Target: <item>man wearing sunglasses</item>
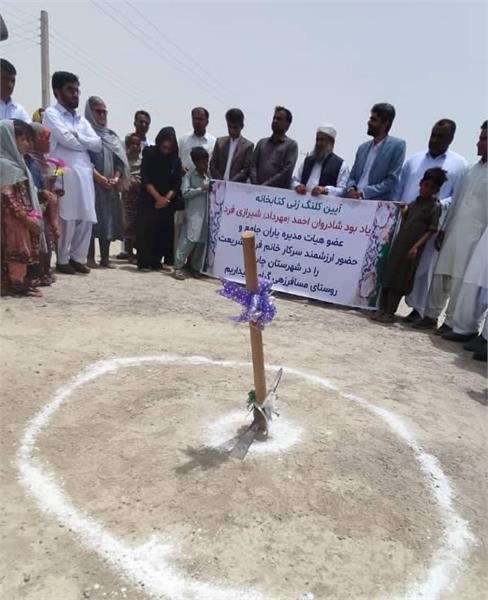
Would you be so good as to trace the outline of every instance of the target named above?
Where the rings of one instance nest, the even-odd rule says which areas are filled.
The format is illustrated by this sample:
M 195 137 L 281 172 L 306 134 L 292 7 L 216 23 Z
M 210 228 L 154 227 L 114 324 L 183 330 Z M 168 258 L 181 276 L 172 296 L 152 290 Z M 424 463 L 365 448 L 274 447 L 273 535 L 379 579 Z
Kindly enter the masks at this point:
M 63 274 L 89 273 L 90 269 L 86 265 L 93 224 L 97 222 L 95 208 L 95 195 L 93 175 L 93 166 L 87 151 L 100 152 L 102 148 L 102 141 L 85 118 L 76 113 L 79 103 L 79 78 L 70 72 L 58 71 L 52 75 L 52 88 L 57 101 L 56 105 L 46 109 L 43 118 L 43 125 L 51 131 L 49 156 L 64 160 L 67 166 L 63 175 L 65 194 L 59 201 L 60 229 L 57 256 L 57 270 Z

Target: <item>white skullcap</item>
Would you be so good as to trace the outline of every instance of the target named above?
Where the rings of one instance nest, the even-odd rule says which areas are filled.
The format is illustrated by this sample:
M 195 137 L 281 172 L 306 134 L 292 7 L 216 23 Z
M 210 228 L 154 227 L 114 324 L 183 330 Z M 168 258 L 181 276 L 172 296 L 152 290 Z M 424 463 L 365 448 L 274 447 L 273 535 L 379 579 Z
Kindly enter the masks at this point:
M 319 125 L 317 129 L 317 133 L 321 132 L 326 134 L 335 140 L 337 133 L 336 129 L 335 128 L 332 124 L 328 123 L 324 123 L 320 125 Z

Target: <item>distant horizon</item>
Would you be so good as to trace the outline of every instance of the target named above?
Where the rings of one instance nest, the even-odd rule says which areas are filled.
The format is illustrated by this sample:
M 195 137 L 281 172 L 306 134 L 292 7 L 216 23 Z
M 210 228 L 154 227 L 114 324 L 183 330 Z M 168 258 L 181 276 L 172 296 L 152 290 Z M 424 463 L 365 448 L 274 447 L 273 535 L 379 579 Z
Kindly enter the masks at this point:
M 452 118 L 457 124 L 456 137 L 450 149 L 464 156 L 471 163 L 477 162 L 476 144 L 481 124 L 486 117 L 488 59 L 485 26 L 488 9 L 486 3 L 467 2 L 447 3 L 384 2 L 279 4 L 275 3 L 157 3 L 123 0 L 116 4 L 94 0 L 90 2 L 4 2 L 0 11 L 9 31 L 9 39 L 1 42 L 1 54 L 17 68 L 17 83 L 13 98 L 31 114 L 41 106 L 40 57 L 38 22 L 41 8 L 49 12 L 51 75 L 56 69 L 76 72 L 81 82 L 80 114 L 84 114 L 85 102 L 90 95 L 102 96 L 109 109 L 109 125 L 121 138 L 131 131 L 135 109 L 146 109 L 152 116 L 150 139 L 165 125 L 173 125 L 179 137 L 191 129 L 190 109 L 199 104 L 210 110 L 209 132 L 217 136 L 227 135 L 224 113 L 233 106 L 243 109 L 247 120 L 243 135 L 254 141 L 269 136 L 274 105 L 283 104 L 292 110 L 294 118 L 288 134 L 298 142 L 302 156 L 313 149 L 316 127 L 322 122 L 332 122 L 338 130 L 335 150 L 351 167 L 357 147 L 367 139 L 366 124 L 372 104 L 383 101 L 391 102 L 398 112 L 390 134 L 407 140 L 407 158 L 426 149 L 432 125 L 441 118 Z M 428 56 L 429 41 L 440 43 Z

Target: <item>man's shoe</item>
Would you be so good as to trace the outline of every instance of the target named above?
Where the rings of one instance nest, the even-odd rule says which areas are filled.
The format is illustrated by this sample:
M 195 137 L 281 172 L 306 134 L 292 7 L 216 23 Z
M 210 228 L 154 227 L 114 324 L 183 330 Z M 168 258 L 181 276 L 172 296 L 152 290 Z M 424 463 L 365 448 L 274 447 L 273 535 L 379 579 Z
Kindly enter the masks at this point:
M 383 313 L 379 314 L 376 320 L 381 323 L 386 324 L 393 324 L 395 320 L 395 316 L 392 314 L 386 313 Z
M 442 338 L 449 341 L 458 342 L 466 342 L 471 340 L 477 337 L 476 332 L 464 334 L 457 333 L 453 331 L 450 331 L 442 334 Z
M 448 326 L 444 323 L 442 326 L 436 329 L 435 328 L 434 335 L 444 337 L 444 335 L 452 332 L 452 328 Z
M 76 271 L 71 264 L 65 264 L 57 263 L 56 268 L 57 271 L 64 274 L 75 275 Z
M 94 269 L 98 268 L 98 266 L 95 260 L 93 259 L 88 259 L 87 261 L 87 265 L 90 269 Z
M 180 280 L 180 281 L 185 279 L 185 276 L 182 270 L 180 269 L 175 269 L 175 270 L 172 275 L 174 279 Z
M 115 269 L 115 267 L 109 260 L 105 260 L 105 259 L 100 261 L 100 267 L 105 268 L 111 269 Z
M 203 279 L 204 277 L 204 275 L 200 273 L 201 272 L 195 270 L 191 270 L 191 276 L 196 279 Z
M 485 348 L 485 350 L 481 352 L 477 352 L 473 354 L 472 358 L 475 360 L 483 362 L 487 362 L 487 351 Z
M 72 260 L 71 259 L 70 264 L 76 272 L 82 273 L 85 274 L 89 274 L 90 270 L 87 265 Z
M 462 346 L 464 350 L 471 352 L 482 352 L 487 346 L 487 341 L 481 335 L 469 341 Z
M 409 315 L 405 316 L 402 320 L 403 323 L 412 323 L 422 318 L 420 314 L 417 310 L 413 309 Z
M 424 317 L 414 323 L 413 327 L 417 329 L 422 329 L 426 330 L 429 329 L 433 329 L 437 326 L 437 321 L 433 319 L 428 317 Z

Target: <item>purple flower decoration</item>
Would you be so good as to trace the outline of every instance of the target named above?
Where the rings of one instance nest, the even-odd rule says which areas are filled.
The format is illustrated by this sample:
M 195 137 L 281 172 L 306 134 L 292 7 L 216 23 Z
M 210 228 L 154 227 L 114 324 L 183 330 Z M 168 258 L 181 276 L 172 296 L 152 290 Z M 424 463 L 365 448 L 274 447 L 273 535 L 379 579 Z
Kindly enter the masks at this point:
M 222 280 L 223 284 L 223 289 L 218 291 L 219 295 L 232 300 L 240 304 L 244 307 L 240 315 L 230 318 L 236 323 L 242 323 L 247 322 L 261 330 L 269 323 L 273 320 L 276 314 L 276 308 L 271 297 L 271 282 L 263 278 L 259 278 L 258 293 L 253 293 L 247 290 L 246 287 L 227 280 Z

